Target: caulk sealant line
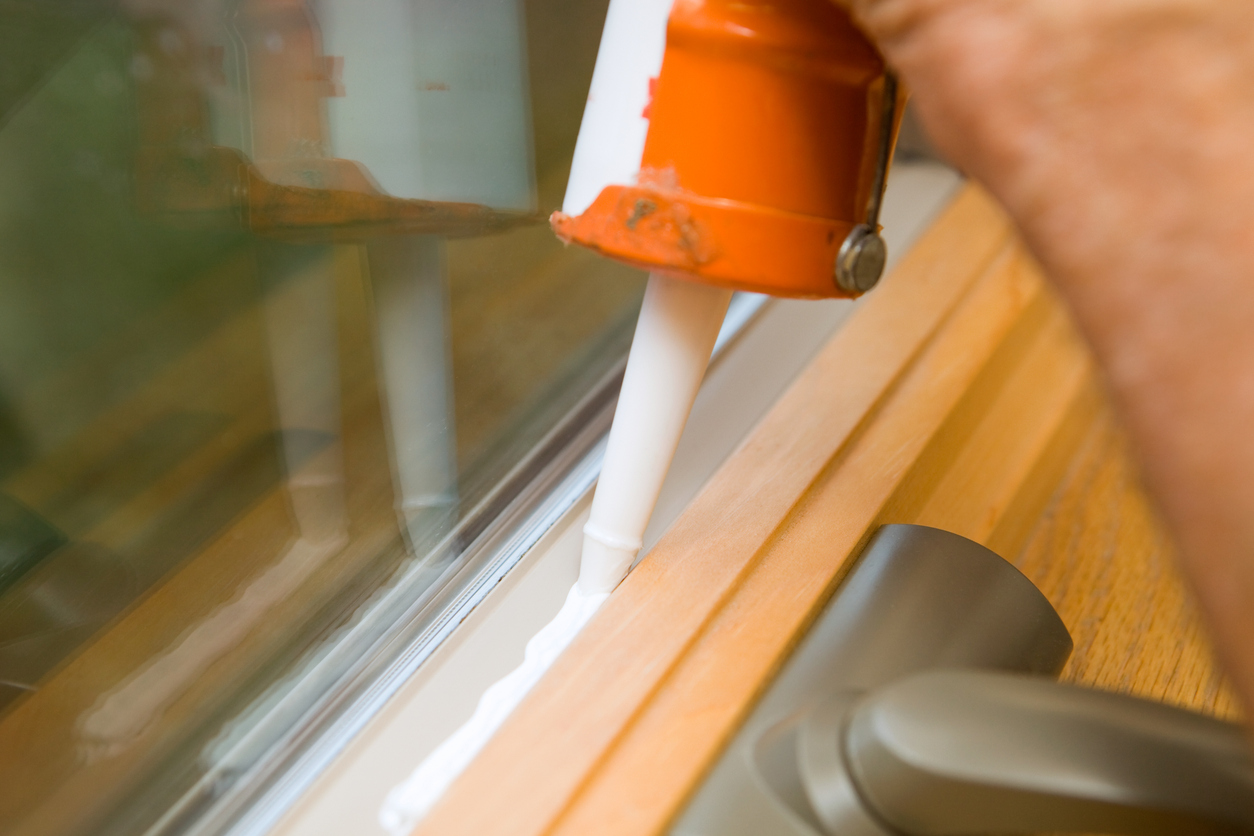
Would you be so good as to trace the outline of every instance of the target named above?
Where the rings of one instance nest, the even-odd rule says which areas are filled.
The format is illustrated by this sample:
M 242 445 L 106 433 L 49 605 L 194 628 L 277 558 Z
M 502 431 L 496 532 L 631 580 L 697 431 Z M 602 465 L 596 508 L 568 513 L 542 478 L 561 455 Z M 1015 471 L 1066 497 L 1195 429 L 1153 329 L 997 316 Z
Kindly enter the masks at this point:
M 731 291 L 653 274 L 647 288 L 585 534 L 579 578 L 556 617 L 527 643 L 523 664 L 487 689 L 470 719 L 434 750 L 403 783 L 390 791 L 379 813 L 380 824 L 394 836 L 407 836 L 437 802 L 627 574 L 641 546 L 642 539 L 706 369 L 731 297 Z
M 408 836 L 487 742 L 607 598 L 609 593 L 585 594 L 576 583 L 571 589 L 560 612 L 527 643 L 523 663 L 484 692 L 472 717 L 433 751 L 407 779 L 389 792 L 379 814 L 379 823 L 394 836 Z

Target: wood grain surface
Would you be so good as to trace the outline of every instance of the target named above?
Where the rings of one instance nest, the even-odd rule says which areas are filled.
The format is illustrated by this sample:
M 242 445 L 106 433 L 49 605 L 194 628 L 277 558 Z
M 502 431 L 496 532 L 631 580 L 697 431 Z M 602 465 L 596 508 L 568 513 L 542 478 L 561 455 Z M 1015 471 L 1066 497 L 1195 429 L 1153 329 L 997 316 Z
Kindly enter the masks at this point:
M 1123 437 L 1109 411 L 1105 409 L 1093 423 L 1049 505 L 1013 562 L 1047 595 L 1076 639 L 1075 649 L 1062 678 L 1110 690 L 1124 692 L 1239 720 L 1241 707 L 1214 664 L 1209 642 L 1188 588 L 1179 573 L 1170 542 L 1138 480 Z
M 1078 642 L 1067 677 L 1228 714 L 1234 706 L 1215 674 L 1203 634 L 1172 565 L 1169 546 L 1140 491 L 1088 355 L 1060 306 L 988 197 L 969 187 L 818 357 L 634 572 L 417 831 L 421 834 L 657 834 L 665 831 L 770 679 L 841 582 L 865 541 L 881 523 L 914 522 L 945 528 L 980 541 L 1018 563 L 1052 599 Z

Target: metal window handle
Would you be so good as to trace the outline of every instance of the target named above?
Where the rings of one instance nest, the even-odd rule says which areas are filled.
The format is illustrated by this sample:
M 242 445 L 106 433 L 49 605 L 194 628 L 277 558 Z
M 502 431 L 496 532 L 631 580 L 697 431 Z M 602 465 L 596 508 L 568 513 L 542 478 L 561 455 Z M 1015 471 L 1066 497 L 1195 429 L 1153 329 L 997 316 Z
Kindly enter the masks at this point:
M 794 734 L 798 781 L 808 803 L 800 813 L 829 833 L 844 836 L 933 836 L 986 833 L 1068 832 L 1146 834 L 1254 834 L 1254 762 L 1242 727 L 1144 700 L 1060 684 L 1047 679 L 971 671 L 943 671 L 911 676 L 859 698 L 847 694 L 829 699 L 798 722 Z M 797 808 L 796 786 L 781 793 Z
M 825 828 L 815 819 L 797 813 L 809 808 L 797 772 L 796 745 L 792 738 L 779 739 L 772 733 L 832 694 L 872 692 L 923 670 L 962 668 L 1057 676 L 1073 646 L 1064 624 L 1045 597 L 1022 573 L 990 550 L 966 538 L 933 528 L 902 524 L 884 526 L 874 534 L 845 581 L 770 686 L 690 804 L 671 829 L 670 836 L 821 836 Z M 801 797 L 792 805 L 789 787 Z
M 845 583 L 771 686 L 671 832 L 673 836 L 921 836 L 1059 831 L 1149 834 L 1254 834 L 1254 765 L 1241 727 L 1127 697 L 1059 685 L 1053 681 L 1072 648 L 1062 622 L 1041 593 L 1013 567 L 986 549 L 957 535 L 916 526 L 893 525 L 878 531 Z

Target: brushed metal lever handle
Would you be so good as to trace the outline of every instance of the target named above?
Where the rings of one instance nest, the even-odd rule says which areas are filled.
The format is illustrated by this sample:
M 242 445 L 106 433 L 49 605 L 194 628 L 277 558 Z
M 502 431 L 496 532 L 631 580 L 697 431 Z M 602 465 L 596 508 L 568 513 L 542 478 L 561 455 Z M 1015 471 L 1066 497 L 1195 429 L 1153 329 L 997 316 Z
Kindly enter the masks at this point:
M 1021 572 L 990 550 L 966 538 L 934 528 L 896 524 L 879 529 L 860 556 L 855 567 L 753 711 L 670 834 L 676 836 L 820 836 L 825 830 L 811 812 L 797 773 L 796 720 L 830 694 L 869 693 L 923 670 L 963 668 L 1057 676 L 1072 649 L 1071 638 L 1050 603 Z
M 1146 834 L 1254 834 L 1254 762 L 1242 727 L 1183 710 L 1127 696 L 1060 684 L 1047 679 L 983 672 L 950 670 L 911 676 L 859 698 L 837 696 L 808 714 L 797 731 L 798 770 L 814 814 L 830 834 L 871 833 L 877 823 L 883 833 L 928 836 L 986 833 L 1068 832 Z

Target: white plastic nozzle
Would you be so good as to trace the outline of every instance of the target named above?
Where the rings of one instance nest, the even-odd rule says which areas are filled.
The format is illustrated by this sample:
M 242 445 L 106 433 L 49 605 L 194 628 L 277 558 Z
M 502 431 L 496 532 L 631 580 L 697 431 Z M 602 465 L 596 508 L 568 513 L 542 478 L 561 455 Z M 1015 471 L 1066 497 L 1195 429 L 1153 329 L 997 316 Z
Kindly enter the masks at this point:
M 731 296 L 729 290 L 653 274 L 649 280 L 627 367 L 585 536 L 578 583 L 585 593 L 611 592 L 626 575 L 642 545 L 642 539 L 706 369 Z

